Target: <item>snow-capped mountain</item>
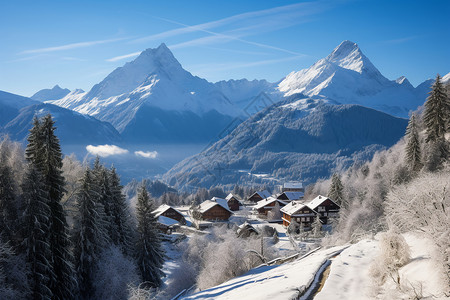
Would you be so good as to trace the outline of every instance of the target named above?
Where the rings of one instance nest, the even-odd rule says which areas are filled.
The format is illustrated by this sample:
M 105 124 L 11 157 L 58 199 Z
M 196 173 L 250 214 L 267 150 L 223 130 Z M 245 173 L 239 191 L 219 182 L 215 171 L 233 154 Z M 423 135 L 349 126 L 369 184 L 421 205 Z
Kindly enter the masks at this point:
M 310 96 L 323 96 L 343 104 L 358 104 L 380 110 L 396 116 L 407 117 L 410 110 L 414 110 L 424 103 L 426 95 L 422 95 L 423 89 L 416 90 L 404 76 L 392 81 L 384 77 L 379 71 L 362 52 L 356 43 L 349 41 L 344 41 L 325 58 L 321 59 L 307 69 L 291 73 L 279 83 L 278 88 L 286 96 L 300 93 Z
M 121 141 L 120 135 L 113 126 L 108 123 L 100 121 L 92 117 L 83 115 L 73 111 L 50 104 L 41 103 L 28 98 L 5 92 L 0 91 L 0 134 L 7 134 L 14 140 L 21 141 L 25 141 L 30 129 L 32 126 L 32 121 L 35 116 L 39 117 L 51 113 L 56 122 L 57 133 L 62 145 L 73 145 L 78 144 L 84 146 L 88 144 L 117 143 Z
M 43 89 L 37 92 L 32 96 L 31 95 L 31 99 L 43 102 L 45 101 L 61 99 L 71 92 L 70 90 L 66 88 L 64 89 L 60 87 L 58 86 L 60 85 L 56 85 L 51 89 Z
M 335 105 L 324 99 L 315 99 L 296 94 L 287 99 L 276 103 L 243 122 L 231 133 L 204 151 L 175 165 L 164 177 L 167 182 L 178 187 L 189 186 L 205 187 L 217 184 L 228 184 L 258 182 L 270 179 L 297 180 L 301 178 L 306 183 L 312 182 L 318 178 L 329 176 L 331 170 L 350 165 L 356 160 L 369 158 L 376 150 L 393 145 L 404 134 L 407 123 L 406 119 L 398 118 L 376 110 L 357 105 Z
M 117 130 L 123 134 L 125 139 L 134 141 L 169 140 L 181 137 L 187 141 L 197 131 L 203 131 L 207 136 L 197 136 L 196 140 L 200 138 L 206 140 L 211 139 L 223 129 L 222 124 L 228 122 L 241 113 L 215 85 L 184 70 L 164 43 L 157 48 L 144 50 L 135 60 L 115 70 L 102 81 L 86 93 L 69 94 L 64 98 L 51 103 L 83 113 L 111 123 Z M 166 124 L 169 119 L 171 124 Z

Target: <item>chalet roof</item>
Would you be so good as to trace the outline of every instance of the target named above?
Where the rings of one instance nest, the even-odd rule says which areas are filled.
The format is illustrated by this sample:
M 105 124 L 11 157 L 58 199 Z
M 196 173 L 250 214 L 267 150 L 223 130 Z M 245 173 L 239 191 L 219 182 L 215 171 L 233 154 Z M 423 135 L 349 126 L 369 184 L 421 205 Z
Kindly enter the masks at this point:
M 217 205 L 218 205 L 223 208 L 230 212 L 232 214 L 234 213 L 226 207 L 225 207 L 221 205 L 217 202 L 210 200 L 206 200 L 200 204 L 199 207 L 199 212 L 203 214 L 204 213 L 212 208 Z
M 258 191 L 252 194 L 251 197 L 255 195 L 256 194 L 257 194 L 263 199 L 270 197 L 272 195 L 266 190 L 262 190 L 264 191 Z
M 256 205 L 253 208 L 257 210 L 271 204 L 272 203 L 276 201 L 283 205 L 286 205 L 287 203 L 281 200 L 277 199 L 273 197 L 268 197 L 268 198 L 258 201 Z
M 280 211 L 289 215 L 293 215 L 294 214 L 298 211 L 304 208 L 306 205 L 304 202 L 300 201 L 292 201 L 285 206 L 280 209 Z
M 232 198 L 233 198 L 233 197 L 239 201 L 238 197 L 234 195 L 231 193 L 229 193 L 226 197 L 225 199 L 228 201 Z
M 159 216 L 171 208 L 175 210 L 175 211 L 181 215 L 183 215 L 182 213 L 173 207 L 169 205 L 165 204 L 163 204 L 160 206 L 155 210 L 153 212 L 157 218 Z
M 157 222 L 161 224 L 169 227 L 170 226 L 176 225 L 180 223 L 179 222 L 173 219 L 163 216 L 159 216 Z
M 285 184 L 284 182 L 283 188 L 298 189 L 304 188 L 303 187 L 303 186 L 302 182 L 286 182 Z
M 216 202 L 222 206 L 227 209 L 229 209 L 229 207 L 226 199 L 221 198 L 217 197 L 213 197 L 211 200 L 215 202 Z
M 329 200 L 333 202 L 333 203 L 337 205 L 334 201 L 329 198 L 325 196 L 319 195 L 311 201 L 306 204 L 312 209 L 315 209 L 320 205 L 327 200 Z
M 302 192 L 284 192 L 281 194 L 285 194 L 289 200 L 298 200 L 303 198 L 304 197 L 304 193 Z

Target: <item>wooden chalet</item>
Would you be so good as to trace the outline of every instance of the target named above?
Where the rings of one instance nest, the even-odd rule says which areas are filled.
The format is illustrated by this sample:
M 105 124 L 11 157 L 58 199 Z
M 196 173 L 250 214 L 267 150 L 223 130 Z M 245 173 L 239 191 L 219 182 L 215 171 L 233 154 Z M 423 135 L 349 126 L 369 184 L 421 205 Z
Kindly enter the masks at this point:
M 252 194 L 247 200 L 248 202 L 255 203 L 262 200 L 267 198 L 271 196 L 271 194 L 266 190 L 262 191 L 258 191 Z
M 180 226 L 180 223 L 177 221 L 171 218 L 160 215 L 157 220 L 157 228 L 163 233 L 167 234 L 171 234 L 172 232 L 173 231 Z
M 267 215 L 268 211 L 272 210 L 275 206 L 276 203 L 278 203 L 280 207 L 280 208 L 285 206 L 287 203 L 284 201 L 277 199 L 273 197 L 269 197 L 267 198 L 262 200 L 258 202 L 257 203 L 253 208 L 253 210 L 257 210 L 260 215 Z
M 298 224 L 302 224 L 305 229 L 311 228 L 311 225 L 314 221 L 316 217 L 317 213 L 316 211 L 312 209 L 301 201 L 292 201 L 281 209 L 282 215 L 283 225 L 288 227 L 294 219 Z
M 242 205 L 241 201 L 234 195 L 231 192 L 230 195 L 229 193 L 225 199 L 227 200 L 228 208 L 232 211 L 238 211 Z
M 183 214 L 176 209 L 166 204 L 164 204 L 160 206 L 155 210 L 153 212 L 155 215 L 155 217 L 163 216 L 177 221 L 181 224 L 186 224 L 186 220 Z
M 282 192 L 300 192 L 304 193 L 304 188 L 302 182 L 288 182 L 284 183 L 282 188 Z
M 201 218 L 202 220 L 213 221 L 227 221 L 233 213 L 233 212 L 217 202 L 216 201 L 206 200 L 200 204 L 198 208 L 198 212 L 201 214 Z
M 328 224 L 328 219 L 331 217 L 337 217 L 339 213 L 340 207 L 339 205 L 329 198 L 321 195 L 320 195 L 308 203 L 307 204 L 308 208 L 309 207 L 318 213 L 323 224 Z
M 286 202 L 296 201 L 299 200 L 303 200 L 304 196 L 304 193 L 302 192 L 291 192 L 285 191 L 287 192 L 283 192 L 277 196 L 277 199 L 282 200 Z

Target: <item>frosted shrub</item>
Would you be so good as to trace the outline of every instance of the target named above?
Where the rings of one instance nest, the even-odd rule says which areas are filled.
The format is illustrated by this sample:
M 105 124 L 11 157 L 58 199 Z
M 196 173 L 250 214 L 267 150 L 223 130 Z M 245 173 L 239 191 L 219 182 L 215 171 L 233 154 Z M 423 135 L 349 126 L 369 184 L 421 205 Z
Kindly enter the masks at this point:
M 131 259 L 123 255 L 119 248 L 112 246 L 101 253 L 94 276 L 94 288 L 95 290 L 94 299 L 107 299 L 111 300 L 116 299 L 127 299 L 129 295 L 127 290 L 128 286 L 137 284 L 139 281 L 136 265 Z
M 388 220 L 392 226 L 403 232 L 412 231 L 417 231 L 434 242 L 434 245 L 437 250 L 433 257 L 440 269 L 445 281 L 444 286 L 449 286 L 450 282 L 450 219 L 449 215 L 450 207 L 450 173 L 447 168 L 447 171 L 439 173 L 424 174 L 407 184 L 399 186 L 391 191 L 387 196 L 386 207 L 386 213 Z
M 404 238 L 399 234 L 389 231 L 389 232 L 381 234 L 380 239 L 380 254 L 373 263 L 370 269 L 370 274 L 376 281 L 378 285 L 383 285 L 387 278 L 391 278 L 400 288 L 400 280 L 399 269 L 410 261 L 410 254 L 409 247 Z

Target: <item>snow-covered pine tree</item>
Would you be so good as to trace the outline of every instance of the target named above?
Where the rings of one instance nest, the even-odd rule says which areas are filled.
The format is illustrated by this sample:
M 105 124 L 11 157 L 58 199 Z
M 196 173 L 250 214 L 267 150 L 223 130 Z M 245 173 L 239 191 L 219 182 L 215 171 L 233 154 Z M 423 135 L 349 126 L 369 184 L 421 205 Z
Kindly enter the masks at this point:
M 49 284 L 50 279 L 52 276 L 52 255 L 49 241 L 50 221 L 50 209 L 47 203 L 48 199 L 39 173 L 33 164 L 29 164 L 24 183 L 22 184 L 23 196 L 26 206 L 21 222 L 22 235 L 24 238 L 21 247 L 24 251 L 26 259 L 30 269 L 28 274 L 31 293 L 33 299 L 52 299 L 52 294 Z
M 316 239 L 317 238 L 321 236 L 322 226 L 322 221 L 321 223 L 319 214 L 317 214 L 314 221 L 312 225 L 313 235 Z
M 75 219 L 74 234 L 73 236 L 74 244 L 75 268 L 78 276 L 78 285 L 80 294 L 82 299 L 90 299 L 94 293 L 93 286 L 93 275 L 95 271 L 95 266 L 102 249 L 105 245 L 104 234 L 101 230 L 100 225 L 101 219 L 98 213 L 96 202 L 99 196 L 94 185 L 95 185 L 89 169 L 87 168 L 81 181 L 81 186 L 79 191 L 76 196 L 77 197 L 78 209 Z
M 110 182 L 111 190 L 111 211 L 112 221 L 114 225 L 115 231 L 111 237 L 113 243 L 119 246 L 124 254 L 128 255 L 132 255 L 133 234 L 132 229 L 130 212 L 127 204 L 125 196 L 122 192 L 123 187 L 120 183 L 120 178 L 113 166 L 109 171 Z
M 450 117 L 450 101 L 447 96 L 439 74 L 438 74 L 427 99 L 425 103 L 425 107 L 423 119 L 426 129 L 426 143 L 435 142 L 443 138 L 446 131 L 447 127 Z
M 0 233 L 9 241 L 14 245 L 16 245 L 16 231 L 18 214 L 18 210 L 16 198 L 16 192 L 14 186 L 14 182 L 10 168 L 6 162 L 3 154 L 0 157 Z
M 336 202 L 339 206 L 343 206 L 345 204 L 344 201 L 344 197 L 343 193 L 344 187 L 340 179 L 340 176 L 336 173 L 335 172 L 332 176 L 332 181 L 329 189 L 328 196 L 331 199 Z
M 73 291 L 76 285 L 76 279 L 73 267 L 73 257 L 70 250 L 71 246 L 68 231 L 68 226 L 64 210 L 60 202 L 64 192 L 64 185 L 65 181 L 62 175 L 62 155 L 59 140 L 55 134 L 54 122 L 50 114 L 43 117 L 42 121 L 34 119 L 34 125 L 30 132 L 28 139 L 29 143 L 26 149 L 26 157 L 37 169 L 41 173 L 44 186 L 44 190 L 48 193 L 48 204 L 50 208 L 50 223 L 49 240 L 52 253 L 53 275 L 50 279 L 50 286 L 54 299 L 68 299 L 73 298 Z
M 406 136 L 407 142 L 405 150 L 405 160 L 408 168 L 414 172 L 419 172 L 423 165 L 422 162 L 421 146 L 420 143 L 418 130 L 417 126 L 416 115 L 413 113 L 410 118 L 407 128 L 406 132 Z
M 104 235 L 103 239 L 109 243 L 111 243 L 112 237 L 115 233 L 116 229 L 112 220 L 112 216 L 111 207 L 112 197 L 111 188 L 109 180 L 109 175 L 107 169 L 101 164 L 98 156 L 97 155 L 91 174 L 92 180 L 91 189 L 95 190 L 97 197 L 95 200 L 96 209 L 99 216 L 98 225 L 100 230 Z
M 165 257 L 164 251 L 162 247 L 160 234 L 157 227 L 157 220 L 154 214 L 152 213 L 155 208 L 143 182 L 139 190 L 136 209 L 137 225 L 138 236 L 136 246 L 136 254 L 137 264 L 141 274 L 145 286 L 150 287 L 159 287 L 162 283 L 161 278 L 166 275 L 161 271 Z

